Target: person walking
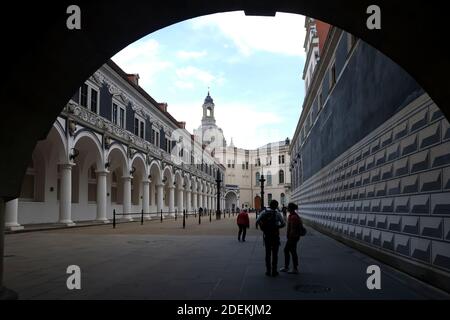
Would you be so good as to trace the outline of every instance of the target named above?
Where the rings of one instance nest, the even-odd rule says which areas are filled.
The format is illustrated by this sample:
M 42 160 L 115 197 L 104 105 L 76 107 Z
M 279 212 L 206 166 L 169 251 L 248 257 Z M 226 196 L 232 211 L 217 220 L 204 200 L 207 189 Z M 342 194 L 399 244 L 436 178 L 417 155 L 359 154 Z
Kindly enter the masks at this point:
M 279 271 L 283 272 L 287 272 L 291 274 L 298 274 L 298 265 L 297 244 L 301 236 L 303 225 L 301 219 L 297 213 L 298 206 L 293 203 L 288 203 L 288 210 L 289 214 L 287 226 L 287 241 L 284 249 L 285 263 L 284 267 Z M 291 271 L 289 268 L 291 255 L 292 257 L 293 268 Z
M 238 214 L 237 219 L 237 224 L 239 228 L 238 235 L 238 241 L 241 241 L 241 235 L 242 237 L 242 242 L 245 242 L 246 234 L 246 229 L 249 228 L 250 223 L 249 221 L 249 217 L 246 209 L 244 209 Z
M 285 222 L 281 214 L 278 210 L 278 203 L 276 200 L 272 200 L 269 205 L 269 208 L 263 210 L 259 215 L 257 220 L 256 225 L 260 227 L 263 232 L 265 252 L 266 275 L 275 277 L 279 275 L 277 270 L 278 260 L 278 252 L 280 244 L 279 229 L 285 227 Z

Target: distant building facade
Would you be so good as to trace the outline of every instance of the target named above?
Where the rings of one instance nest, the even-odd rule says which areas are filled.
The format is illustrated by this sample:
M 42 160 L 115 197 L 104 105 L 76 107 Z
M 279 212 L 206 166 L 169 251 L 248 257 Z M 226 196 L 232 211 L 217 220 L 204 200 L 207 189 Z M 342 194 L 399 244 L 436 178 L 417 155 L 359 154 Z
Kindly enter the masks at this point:
M 291 179 L 289 169 L 290 160 L 289 151 L 290 139 L 283 141 L 271 143 L 257 149 L 250 150 L 229 146 L 222 150 L 222 158 L 226 159 L 224 165 L 226 169 L 225 174 L 225 209 L 232 209 L 236 207 L 261 209 L 261 188 L 260 179 L 264 175 L 264 206 L 268 206 L 271 200 L 278 200 L 280 207 L 287 206 L 290 198 Z

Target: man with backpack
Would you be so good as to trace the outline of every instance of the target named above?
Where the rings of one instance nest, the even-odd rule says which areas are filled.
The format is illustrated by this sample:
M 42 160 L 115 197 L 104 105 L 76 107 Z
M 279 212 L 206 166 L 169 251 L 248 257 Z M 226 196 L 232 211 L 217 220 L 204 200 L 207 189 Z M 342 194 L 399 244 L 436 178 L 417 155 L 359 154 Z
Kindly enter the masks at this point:
M 285 227 L 285 222 L 281 214 L 278 210 L 278 203 L 276 200 L 272 200 L 269 205 L 269 208 L 265 209 L 260 213 L 256 222 L 256 225 L 260 227 L 263 232 L 264 239 L 266 271 L 266 275 L 275 277 L 279 274 L 277 270 L 278 260 L 278 251 L 280 244 L 280 240 L 279 229 Z

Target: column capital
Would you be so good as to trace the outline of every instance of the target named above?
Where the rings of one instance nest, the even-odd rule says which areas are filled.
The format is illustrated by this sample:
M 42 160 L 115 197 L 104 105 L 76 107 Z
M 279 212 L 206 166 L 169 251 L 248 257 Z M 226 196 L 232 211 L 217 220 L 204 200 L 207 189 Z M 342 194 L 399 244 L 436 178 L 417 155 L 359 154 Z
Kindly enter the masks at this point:
M 152 182 L 148 179 L 144 179 L 143 181 L 142 179 L 142 183 L 145 184 L 149 184 Z
M 129 180 L 131 180 L 133 177 L 130 175 L 126 175 L 128 176 L 122 176 L 121 178 L 126 181 Z
M 62 169 L 68 169 L 66 170 L 70 169 L 71 170 L 73 166 L 77 165 L 76 164 L 72 162 L 66 163 L 68 162 L 63 162 L 65 163 L 58 163 L 58 165 L 60 165 Z
M 107 170 L 97 170 L 95 171 L 97 175 L 101 176 L 105 176 L 111 172 Z
M 155 184 L 156 187 L 160 187 L 161 188 L 165 186 L 163 183 L 159 183 Z
M 172 185 L 167 187 L 169 188 L 167 189 L 171 190 L 175 189 L 175 186 Z

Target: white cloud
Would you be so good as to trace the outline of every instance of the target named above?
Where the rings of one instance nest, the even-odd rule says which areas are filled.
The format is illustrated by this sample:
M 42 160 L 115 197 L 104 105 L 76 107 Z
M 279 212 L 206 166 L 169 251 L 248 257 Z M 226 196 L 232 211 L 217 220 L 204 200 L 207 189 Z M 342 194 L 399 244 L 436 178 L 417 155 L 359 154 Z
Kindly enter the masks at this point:
M 208 54 L 207 53 L 205 50 L 201 51 L 187 51 L 181 50 L 176 53 L 176 55 L 178 58 L 186 60 L 191 59 L 196 59 L 204 57 Z
M 184 81 L 183 81 L 178 80 L 174 82 L 175 86 L 181 89 L 192 89 L 194 88 L 194 84 L 192 82 Z
M 158 79 L 157 75 L 166 71 L 174 65 L 171 62 L 166 60 L 161 57 L 161 49 L 160 45 L 156 40 L 149 38 L 144 38 L 127 47 L 115 55 L 112 59 L 114 61 L 127 73 L 138 73 L 140 76 L 140 85 L 148 91 Z
M 176 70 L 176 74 L 179 78 L 183 80 L 188 79 L 193 79 L 201 82 L 204 84 L 211 84 L 212 82 L 215 78 L 212 74 L 208 72 L 192 66 L 188 66 L 186 67 L 180 68 Z
M 268 110 L 264 110 L 259 106 L 251 103 L 235 102 L 221 102 L 215 109 L 215 116 L 218 124 L 223 130 L 228 143 L 233 139 L 234 144 L 236 147 L 252 149 L 262 146 L 270 142 L 276 141 L 278 136 L 280 136 L 281 128 L 283 124 L 283 119 L 274 111 Z M 280 125 L 280 131 L 276 128 Z
M 214 75 L 208 71 L 200 69 L 196 67 L 192 66 L 187 66 L 175 70 L 175 75 L 177 80 L 174 82 L 177 87 L 183 89 L 194 89 L 195 85 L 199 85 L 204 87 L 209 86 L 221 86 L 225 84 L 225 79 L 223 73 L 217 74 L 219 75 Z
M 303 41 L 305 38 L 304 17 L 299 15 L 283 13 L 279 13 L 274 17 L 267 17 L 247 16 L 242 12 L 230 12 L 204 16 L 191 21 L 193 28 L 197 30 L 204 28 L 218 28 L 223 35 L 231 40 L 243 55 L 249 56 L 254 51 L 263 51 L 294 56 L 301 56 L 305 54 L 303 48 Z

